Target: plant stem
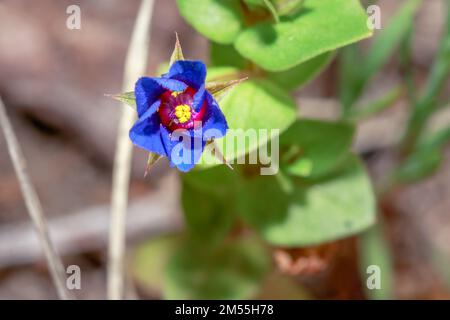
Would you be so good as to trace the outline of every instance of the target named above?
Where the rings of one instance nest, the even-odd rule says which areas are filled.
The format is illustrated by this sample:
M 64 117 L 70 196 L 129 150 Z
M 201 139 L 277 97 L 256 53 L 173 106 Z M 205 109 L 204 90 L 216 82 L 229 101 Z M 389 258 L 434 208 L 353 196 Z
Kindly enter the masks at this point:
M 108 273 L 107 294 L 109 299 L 117 300 L 123 298 L 124 278 L 125 234 L 126 214 L 127 208 L 132 155 L 132 145 L 129 139 L 128 134 L 129 130 L 136 118 L 136 112 L 127 106 L 123 105 L 121 117 L 119 125 L 117 138 L 113 172 L 110 227 L 108 261 Z M 153 0 L 143 0 L 138 12 L 128 50 L 124 68 L 123 91 L 125 92 L 133 90 L 134 84 L 138 77 L 142 76 L 146 71 L 148 55 L 148 45 L 150 37 L 150 30 L 153 8 Z
M 44 216 L 42 207 L 34 187 L 27 172 L 26 162 L 23 153 L 6 112 L 5 107 L 0 97 L 0 122 L 6 141 L 8 150 L 13 163 L 14 169 L 19 181 L 20 187 L 31 219 L 38 234 L 39 239 L 49 267 L 50 273 L 60 299 L 67 299 L 72 298 L 67 289 L 65 281 L 66 277 L 63 264 L 56 251 L 51 241 L 46 221 Z

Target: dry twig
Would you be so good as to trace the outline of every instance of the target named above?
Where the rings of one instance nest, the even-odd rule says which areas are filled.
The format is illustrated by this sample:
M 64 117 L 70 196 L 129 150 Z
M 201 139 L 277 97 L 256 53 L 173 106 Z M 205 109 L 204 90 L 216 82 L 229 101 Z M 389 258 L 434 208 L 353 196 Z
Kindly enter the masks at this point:
M 34 187 L 27 172 L 26 163 L 20 146 L 6 112 L 5 107 L 0 97 L 0 122 L 6 141 L 9 153 L 11 157 L 13 164 L 29 214 L 36 230 L 49 267 L 50 273 L 58 294 L 61 299 L 69 299 L 71 296 L 66 288 L 65 281 L 66 278 L 63 264 L 56 251 L 51 241 L 48 230 L 46 221 L 43 212 L 42 207 Z
M 124 264 L 125 240 L 125 227 L 131 166 L 132 154 L 132 145 L 128 137 L 129 130 L 135 120 L 135 111 L 123 105 L 118 132 L 115 158 L 114 163 L 111 208 L 110 232 L 109 241 L 108 280 L 107 286 L 108 294 L 108 298 L 116 300 L 123 298 L 124 276 L 123 278 Z M 123 90 L 125 92 L 132 90 L 134 83 L 138 77 L 142 76 L 146 71 L 151 22 L 153 7 L 153 0 L 143 0 L 139 9 L 127 54 L 124 71 Z

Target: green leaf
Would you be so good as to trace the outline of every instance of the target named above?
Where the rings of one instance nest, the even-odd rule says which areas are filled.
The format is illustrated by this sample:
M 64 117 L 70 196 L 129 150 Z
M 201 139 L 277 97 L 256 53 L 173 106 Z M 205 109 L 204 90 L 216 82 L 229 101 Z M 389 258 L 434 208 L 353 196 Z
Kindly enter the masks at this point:
M 180 242 L 180 237 L 173 235 L 154 238 L 140 243 L 135 249 L 132 255 L 131 271 L 140 288 L 144 289 L 150 293 L 157 294 L 161 294 L 163 289 L 163 279 L 162 275 L 169 259 L 173 254 Z
M 234 219 L 234 212 L 227 206 L 228 202 L 224 199 L 213 197 L 207 197 L 205 193 L 198 192 L 198 190 L 193 188 L 188 184 L 183 184 L 182 195 L 182 201 L 183 211 L 185 216 L 188 229 L 191 237 L 207 240 L 207 245 L 214 243 L 224 237 L 230 229 Z
M 396 174 L 397 179 L 402 182 L 411 183 L 422 179 L 436 172 L 442 162 L 443 158 L 442 154 L 440 149 L 436 148 L 420 148 L 411 154 L 401 166 Z
M 435 173 L 444 159 L 443 150 L 444 146 L 450 141 L 450 127 L 446 127 L 431 133 L 423 133 L 420 138 L 417 145 L 414 148 L 411 153 L 401 165 L 396 173 L 396 177 L 402 182 L 410 183 L 424 178 Z
M 282 18 L 279 24 L 274 25 L 269 22 L 263 22 L 246 29 L 240 33 L 235 43 L 236 50 L 242 55 L 268 71 L 284 71 L 325 52 L 331 51 L 341 47 L 368 37 L 372 34 L 367 25 L 367 17 L 358 0 L 311 0 L 306 2 L 301 11 L 294 16 Z
M 231 240 L 212 250 L 204 248 L 203 244 L 188 242 L 183 244 L 169 262 L 166 271 L 164 296 L 169 299 L 246 299 L 254 297 L 258 291 L 262 281 L 269 269 L 270 263 L 267 253 L 260 243 L 253 238 L 245 237 Z
M 136 108 L 136 103 L 135 98 L 134 91 L 132 92 L 128 92 L 120 94 L 113 95 L 109 95 L 110 97 L 123 103 L 133 107 L 135 110 Z
M 450 142 L 450 126 L 446 126 L 448 127 L 439 128 L 438 130 L 434 130 L 430 132 L 424 132 L 421 136 L 419 140 L 419 147 L 424 148 L 440 148 L 442 149 L 446 144 Z
M 208 196 L 227 198 L 230 194 L 230 188 L 235 189 L 234 185 L 236 182 L 236 173 L 232 172 L 224 166 L 218 166 L 220 167 L 210 168 L 206 170 L 194 170 L 190 172 L 183 175 L 183 182 L 187 183 L 200 192 Z
M 224 1 L 212 0 L 177 0 L 177 4 L 181 15 L 200 33 L 209 39 L 216 42 L 224 44 L 229 44 L 233 43 L 243 27 L 243 14 L 241 9 L 239 0 L 228 0 Z
M 403 140 L 403 150 L 407 151 L 416 143 L 416 139 L 421 135 L 426 123 L 429 118 L 437 109 L 440 106 L 439 101 L 439 97 L 443 88 L 444 88 L 450 74 L 450 3 L 446 2 L 446 14 L 447 12 L 446 25 L 442 37 L 441 37 L 439 49 L 434 61 L 424 89 L 423 95 L 419 97 L 414 105 L 414 109 L 410 117 L 406 133 Z
M 422 99 L 424 101 L 421 101 L 422 107 L 427 108 L 426 105 L 431 104 L 433 105 L 431 112 L 438 104 L 436 100 L 439 94 L 444 87 L 450 73 L 450 4 L 446 2 L 447 10 L 447 18 L 446 25 L 442 39 L 440 40 L 440 44 L 438 53 L 433 63 L 427 82 Z
M 404 87 L 401 85 L 397 85 L 385 93 L 380 97 L 370 102 L 365 106 L 359 106 L 355 108 L 352 108 L 348 116 L 349 120 L 358 121 L 365 119 L 378 113 L 394 105 L 394 104 L 404 92 Z
M 292 179 L 295 186 L 294 192 L 289 194 L 283 191 L 277 183 L 275 176 L 261 176 L 242 182 L 237 193 L 237 201 L 239 212 L 243 219 L 259 232 L 265 240 L 274 245 L 292 247 L 307 246 L 326 242 L 349 236 L 360 232 L 373 224 L 375 220 L 375 201 L 370 181 L 361 163 L 356 157 L 352 156 L 346 162 L 345 166 L 334 174 L 326 178 L 311 184 L 298 179 Z
M 249 79 L 232 90 L 219 104 L 227 120 L 230 130 L 224 138 L 215 140 L 218 149 L 225 157 L 230 162 L 255 150 L 260 146 L 267 144 L 268 140 L 275 136 L 276 132 L 270 129 L 278 129 L 281 134 L 296 118 L 296 106 L 294 100 L 283 90 L 274 84 L 267 80 L 261 79 Z M 208 152 L 204 152 L 199 163 L 208 164 L 221 164 L 221 161 L 217 160 Z M 259 135 L 258 129 L 266 130 L 267 134 L 266 137 Z M 220 75 L 211 68 L 210 71 L 211 76 L 216 76 Z M 227 72 L 233 69 L 229 68 L 221 68 L 222 72 Z M 246 143 L 238 143 L 239 138 Z M 252 139 L 255 135 L 256 139 Z
M 359 263 L 360 273 L 366 294 L 371 300 L 386 299 L 393 299 L 394 295 L 394 271 L 393 264 L 387 244 L 381 229 L 380 230 L 380 225 L 376 225 L 365 232 L 360 236 L 358 249 L 360 258 Z M 369 267 L 374 266 L 379 267 L 381 289 L 368 289 L 366 283 L 371 275 L 375 275 Z
M 328 173 L 347 158 L 352 142 L 354 131 L 353 125 L 344 122 L 336 123 L 313 120 L 298 120 L 281 136 L 280 141 L 281 146 L 290 146 L 289 154 L 282 156 L 282 166 L 289 174 L 305 177 L 317 177 Z
M 339 63 L 339 79 L 338 83 L 339 91 L 339 99 L 342 106 L 342 115 L 346 118 L 350 112 L 354 104 L 361 94 L 362 88 L 361 71 L 359 68 L 355 68 L 355 61 L 362 61 L 362 57 L 358 49 L 358 45 L 352 45 L 341 49 L 338 59 Z
M 287 90 L 292 90 L 300 87 L 306 84 L 313 79 L 323 71 L 329 64 L 335 56 L 334 51 L 331 51 L 326 53 L 322 54 L 303 63 L 287 71 L 270 73 L 268 75 L 269 79 L 270 79 L 276 83 L 281 87 Z
M 227 81 L 232 80 L 238 78 L 242 78 L 242 71 L 237 68 L 230 66 L 219 66 L 217 67 L 216 66 L 208 68 L 207 73 L 206 82 L 210 82 Z
M 194 170 L 182 176 L 182 204 L 186 220 L 187 226 L 192 238 L 207 240 L 209 244 L 223 238 L 230 229 L 235 217 L 235 208 L 232 204 L 234 199 L 234 186 L 236 179 L 236 173 L 223 166 L 219 166 L 214 168 L 206 170 Z
M 411 23 L 409 29 L 406 33 L 400 44 L 399 52 L 398 57 L 398 61 L 401 74 L 403 78 L 407 96 L 408 100 L 412 104 L 416 103 L 417 99 L 417 93 L 414 87 L 414 74 L 413 49 L 413 45 L 414 25 L 415 24 Z
M 210 61 L 213 66 L 230 66 L 235 67 L 240 69 L 244 69 L 246 65 L 246 61 L 242 57 L 236 50 L 232 45 L 227 45 L 219 44 L 211 41 L 210 46 Z

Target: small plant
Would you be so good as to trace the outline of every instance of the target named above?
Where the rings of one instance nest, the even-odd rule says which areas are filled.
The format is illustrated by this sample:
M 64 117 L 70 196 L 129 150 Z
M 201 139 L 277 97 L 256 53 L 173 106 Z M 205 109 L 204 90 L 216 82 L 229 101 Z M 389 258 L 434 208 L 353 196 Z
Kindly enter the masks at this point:
M 349 121 L 333 122 L 301 119 L 297 115 L 297 107 L 290 93 L 318 75 L 330 62 L 338 48 L 370 36 L 365 13 L 358 1 L 291 1 L 288 7 L 286 1 L 231 1 L 221 2 L 205 0 L 201 1 L 177 1 L 181 15 L 201 33 L 211 39 L 211 65 L 208 69 L 207 80 L 214 82 L 248 77 L 248 79 L 232 90 L 220 101 L 220 107 L 234 136 L 247 142 L 227 149 L 227 137 L 215 140 L 217 147 L 229 163 L 238 163 L 232 172 L 218 161 L 214 165 L 208 160 L 209 153 L 205 152 L 194 170 L 182 176 L 182 202 L 187 225 L 187 234 L 161 244 L 172 246 L 174 254 L 167 262 L 163 293 L 168 298 L 249 298 L 255 295 L 271 268 L 267 249 L 271 246 L 293 248 L 319 244 L 358 233 L 372 225 L 375 220 L 375 203 L 371 184 L 359 159 L 350 150 L 355 125 Z M 260 149 L 272 147 L 272 156 L 279 151 L 279 170 L 261 176 L 261 170 L 265 164 L 260 157 L 254 165 L 246 161 Z M 165 250 L 152 247 L 159 244 L 153 243 L 138 250 L 136 263 L 137 277 L 145 282 L 151 277 L 145 270 L 146 250 Z M 275 131 L 254 140 L 245 135 L 262 129 Z
M 406 1 L 392 20 L 376 38 L 367 54 L 362 55 L 354 43 L 371 36 L 366 13 L 358 0 L 234 0 L 226 1 L 204 0 L 176 0 L 181 15 L 200 33 L 210 40 L 210 63 L 206 77 L 206 96 L 209 90 L 218 101 L 221 111 L 215 112 L 220 134 L 202 139 L 201 147 L 191 156 L 189 166 L 177 166 L 181 171 L 191 171 L 182 175 L 182 203 L 187 229 L 185 233 L 151 241 L 137 248 L 133 270 L 139 282 L 162 290 L 164 297 L 172 299 L 240 299 L 256 297 L 266 279 L 272 279 L 273 269 L 269 253 L 275 249 L 292 250 L 331 245 L 339 239 L 361 234 L 361 264 L 363 268 L 375 259 L 388 271 L 391 265 L 387 249 L 379 229 L 372 229 L 377 219 L 378 203 L 387 190 L 430 174 L 438 166 L 442 147 L 449 137 L 448 128 L 429 137 L 423 129 L 430 116 L 440 105 L 437 97 L 450 71 L 448 28 L 443 37 L 442 44 L 423 95 L 417 95 L 410 74 L 405 74 L 404 81 L 385 94 L 365 105 L 360 102 L 367 85 L 376 73 L 400 47 L 405 70 L 409 70 L 410 36 L 414 16 L 421 2 L 417 0 Z M 141 106 L 152 104 L 147 101 L 153 89 L 162 97 L 158 111 L 161 128 L 181 128 L 198 114 L 201 104 L 196 104 L 198 92 L 202 92 L 206 69 L 202 63 L 182 62 L 178 40 L 169 73 L 161 78 L 168 82 L 151 85 L 149 80 L 139 80 L 135 94 L 140 118 L 130 135 L 136 144 L 160 155 L 171 157 L 163 147 L 165 137 L 171 134 L 162 132 L 159 148 L 140 124 L 151 116 Z M 403 140 L 397 148 L 398 162 L 386 175 L 384 189 L 375 191 L 360 159 L 351 150 L 357 122 L 391 106 L 406 91 L 414 108 Z M 339 95 L 342 116 L 334 122 L 302 118 L 291 93 L 319 75 L 337 55 L 339 66 Z M 185 84 L 178 88 L 168 80 L 178 73 Z M 376 297 L 390 298 L 393 294 L 388 286 Z M 133 95 L 129 93 L 117 97 L 123 101 L 133 100 Z M 184 78 L 183 72 L 196 74 L 197 79 Z M 211 157 L 211 150 L 203 150 L 209 143 L 213 146 L 215 157 Z M 266 162 L 267 154 L 260 152 L 271 148 L 270 162 Z M 230 138 L 244 142 L 230 147 Z M 211 97 L 204 106 L 217 106 Z M 158 278 L 162 267 L 165 271 L 164 281 Z M 166 117 L 165 102 L 173 114 Z M 157 157 L 151 155 L 149 163 L 150 168 Z M 233 164 L 233 172 L 222 164 Z M 225 95 L 223 90 L 237 85 Z M 264 129 L 270 134 L 257 134 Z M 248 79 L 243 83 L 232 79 Z

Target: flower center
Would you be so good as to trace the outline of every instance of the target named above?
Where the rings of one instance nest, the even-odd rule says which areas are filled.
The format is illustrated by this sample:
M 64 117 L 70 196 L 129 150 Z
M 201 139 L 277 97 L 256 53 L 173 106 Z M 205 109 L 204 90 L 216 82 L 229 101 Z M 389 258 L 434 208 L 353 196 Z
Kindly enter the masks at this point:
M 178 105 L 175 109 L 175 115 L 179 122 L 182 123 L 182 124 L 187 122 L 191 117 L 191 107 L 185 104 L 181 104 L 183 105 Z
M 196 91 L 192 88 L 188 87 L 185 91 L 180 92 L 167 90 L 161 97 L 161 104 L 158 111 L 161 121 L 164 126 L 172 131 L 178 129 L 193 129 L 195 121 L 202 121 L 205 109 L 206 108 L 202 108 L 197 112 L 192 107 L 194 98 Z

